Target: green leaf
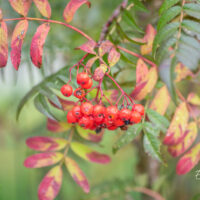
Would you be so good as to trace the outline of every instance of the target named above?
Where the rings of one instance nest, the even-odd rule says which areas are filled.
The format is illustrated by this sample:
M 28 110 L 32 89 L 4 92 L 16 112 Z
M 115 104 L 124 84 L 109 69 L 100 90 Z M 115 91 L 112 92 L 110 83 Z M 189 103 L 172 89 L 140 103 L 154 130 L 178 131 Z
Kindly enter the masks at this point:
M 174 7 L 173 7 L 164 12 L 160 18 L 159 23 L 158 21 L 157 29 L 158 31 L 162 28 L 169 22 L 173 19 L 178 15 L 181 13 L 181 8 L 180 6 L 176 6 Z
M 159 31 L 154 40 L 153 47 L 153 55 L 155 56 L 157 48 L 160 46 L 161 42 L 165 40 L 165 41 L 170 37 L 171 37 L 175 34 L 179 27 L 179 24 L 181 23 L 177 22 L 173 22 L 167 25 Z
M 179 2 L 181 1 L 179 0 L 165 0 L 163 4 L 162 2 L 162 6 L 160 7 L 159 14 L 162 15 L 164 11 L 168 10 L 170 8 Z
M 54 120 L 58 121 L 56 117 L 52 114 L 50 110 L 46 100 L 44 96 L 40 94 L 36 96 L 34 100 L 34 104 L 38 111 L 40 112 L 49 118 Z
M 143 129 L 147 132 L 156 137 L 158 137 L 160 132 L 159 128 L 154 124 L 150 122 L 144 122 L 143 125 Z
M 190 31 L 194 32 L 198 34 L 200 34 L 200 23 L 190 20 L 186 19 L 188 20 L 185 19 L 184 21 L 183 19 L 182 26 L 183 27 Z
M 185 4 L 183 8 L 184 10 L 188 15 L 198 19 L 200 19 L 200 4 L 196 3 L 197 4 L 193 3 L 188 3 L 186 4 Z
M 44 95 L 45 96 L 52 102 L 57 106 L 60 108 L 62 108 L 62 106 L 58 98 L 53 92 L 51 89 L 46 86 L 42 86 L 39 90 L 40 94 Z
M 133 141 L 133 139 L 139 135 L 142 129 L 142 124 L 140 123 L 141 124 L 136 124 L 130 127 L 129 128 L 125 133 L 124 131 L 124 134 L 117 140 L 113 146 L 113 153 L 116 153 L 118 150 L 132 141 Z
M 146 153 L 147 153 L 155 159 L 161 162 L 163 162 L 160 152 L 160 148 L 161 144 L 160 140 L 158 139 L 156 134 L 157 134 L 156 130 L 155 128 L 154 135 L 149 132 L 148 133 L 147 123 L 145 123 L 143 129 L 145 134 L 143 140 L 143 145 Z
M 163 116 L 161 115 L 157 112 L 151 109 L 147 109 L 146 112 L 148 117 L 150 121 L 158 127 L 161 131 L 166 132 L 169 125 L 169 121 Z
M 134 4 L 134 6 L 135 8 L 144 12 L 149 12 L 149 11 L 143 4 L 140 0 L 131 0 Z

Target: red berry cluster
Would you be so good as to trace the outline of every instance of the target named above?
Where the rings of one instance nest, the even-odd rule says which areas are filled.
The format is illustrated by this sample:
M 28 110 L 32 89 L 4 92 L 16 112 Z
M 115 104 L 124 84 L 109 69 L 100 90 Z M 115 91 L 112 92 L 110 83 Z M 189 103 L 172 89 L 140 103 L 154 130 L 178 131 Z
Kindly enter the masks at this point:
M 82 72 L 77 75 L 77 83 L 81 86 L 74 91 L 74 96 L 80 99 L 82 99 L 85 95 L 85 89 L 90 89 L 92 87 L 93 83 L 92 79 L 91 79 L 87 73 L 83 72 Z M 71 85 L 67 84 L 65 85 L 63 85 L 61 89 L 61 92 L 64 96 L 69 97 L 72 95 L 73 91 L 73 89 Z
M 142 117 L 144 114 L 144 107 L 140 104 L 136 104 L 132 107 L 132 111 L 126 108 L 124 108 L 120 110 L 115 106 L 111 106 L 105 107 L 103 105 L 97 104 L 93 106 L 90 102 L 85 102 L 80 105 L 78 105 L 74 106 L 71 111 L 69 111 L 67 115 L 67 119 L 68 123 L 73 123 L 73 124 L 77 123 L 82 127 L 85 129 L 95 130 L 97 133 L 101 131 L 104 127 L 110 130 L 114 130 L 118 128 L 119 127 L 123 130 L 127 130 L 127 125 L 131 124 L 129 125 L 135 124 L 140 122 Z

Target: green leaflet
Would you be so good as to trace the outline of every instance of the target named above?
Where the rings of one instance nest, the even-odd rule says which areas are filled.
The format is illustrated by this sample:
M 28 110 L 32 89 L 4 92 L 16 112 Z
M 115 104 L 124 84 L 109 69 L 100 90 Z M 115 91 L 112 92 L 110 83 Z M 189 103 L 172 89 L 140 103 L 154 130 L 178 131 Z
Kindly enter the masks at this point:
M 196 3 L 189 3 L 185 4 L 183 8 L 184 10 L 188 15 L 193 17 L 197 19 L 200 19 L 200 4 Z
M 200 23 L 198 22 L 197 22 L 190 20 L 186 19 L 188 20 L 184 19 L 186 20 L 183 20 L 182 25 L 182 27 L 187 29 L 188 30 L 193 32 L 197 34 L 200 34 Z
M 146 112 L 149 119 L 155 126 L 165 133 L 166 132 L 169 125 L 169 121 L 166 118 L 155 111 L 151 109 L 147 109 Z
M 157 127 L 152 125 L 151 123 L 145 122 L 143 125 L 144 136 L 143 141 L 143 145 L 146 153 L 147 153 L 155 159 L 161 162 L 163 162 L 160 152 L 160 147 L 161 143 L 159 139 L 158 138 L 158 131 Z
M 54 120 L 58 121 L 56 117 L 52 114 L 50 110 L 47 102 L 45 98 L 45 97 L 40 94 L 36 96 L 34 100 L 34 104 L 38 111 L 40 112 L 49 118 Z
M 134 4 L 134 8 L 138 10 L 140 10 L 144 12 L 149 12 L 149 11 L 143 4 L 140 0 L 131 0 Z
M 160 6 L 159 14 L 162 15 L 164 11 L 168 10 L 170 8 L 179 2 L 181 1 L 179 0 L 165 0 L 161 7 Z
M 169 22 L 173 19 L 178 15 L 181 13 L 181 8 L 180 6 L 176 6 L 174 7 L 173 7 L 163 13 L 162 16 L 161 16 L 157 26 L 157 29 L 158 31 L 162 28 Z
M 113 153 L 116 153 L 118 150 L 132 141 L 133 141 L 133 139 L 139 135 L 142 129 L 142 124 L 140 123 L 141 124 L 136 124 L 132 126 L 131 125 L 125 133 L 124 131 L 124 134 L 117 140 L 113 146 Z

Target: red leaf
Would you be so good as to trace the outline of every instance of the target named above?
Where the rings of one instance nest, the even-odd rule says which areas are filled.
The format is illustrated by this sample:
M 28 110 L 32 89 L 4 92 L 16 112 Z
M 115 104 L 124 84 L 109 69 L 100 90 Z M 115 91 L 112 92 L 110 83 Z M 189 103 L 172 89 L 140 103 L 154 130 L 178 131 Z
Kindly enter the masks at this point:
M 0 68 L 2 68 L 6 66 L 7 65 L 8 55 L 8 34 L 7 27 L 6 23 L 2 21 L 1 23 L 0 21 Z
M 57 151 L 62 149 L 67 145 L 68 141 L 62 138 L 45 137 L 41 137 L 37 136 L 36 137 L 32 137 L 27 139 L 26 142 L 27 146 L 32 149 L 39 151 Z
M 3 16 L 3 14 L 1 8 L 0 9 L 0 20 L 2 20 Z
M 49 166 L 55 164 L 60 161 L 63 157 L 63 154 L 56 152 L 46 152 L 48 153 L 43 153 L 35 154 L 33 155 L 28 157 L 24 162 L 24 166 L 28 168 L 37 168 Z
M 91 3 L 87 0 L 70 0 L 70 1 L 65 8 L 63 15 L 64 18 L 67 23 L 71 22 L 73 18 L 74 15 L 81 5 L 86 4 L 87 4 L 89 8 L 91 5 Z
M 41 14 L 45 17 L 50 18 L 51 16 L 51 7 L 48 1 L 49 0 L 33 0 Z
M 18 13 L 24 16 L 28 16 L 27 15 L 29 11 L 30 5 L 31 7 L 32 0 L 9 0 L 10 3 L 14 10 Z
M 114 66 L 119 60 L 121 55 L 120 54 L 116 49 L 114 46 L 109 53 L 108 58 L 108 62 L 110 67 Z
M 66 122 L 61 122 L 55 121 L 49 118 L 48 117 L 47 124 L 47 129 L 52 132 L 63 132 L 69 130 L 72 126 L 72 125 Z
M 110 52 L 111 50 L 114 46 L 110 41 L 106 40 L 107 41 L 103 41 L 101 44 L 99 48 L 99 56 L 101 56 L 101 57 L 106 53 Z
M 21 51 L 25 36 L 28 29 L 28 22 L 27 20 L 23 20 L 19 22 L 18 23 L 15 28 L 12 36 L 11 47 L 11 60 L 13 65 L 16 70 L 18 70 L 19 64 L 20 66 L 21 58 Z
M 40 68 L 42 66 L 42 62 L 43 48 L 46 38 L 50 29 L 50 27 L 48 23 L 43 23 L 45 24 L 40 25 L 37 30 L 35 34 L 32 39 L 30 51 L 30 55 L 33 63 L 36 67 Z
M 63 175 L 61 166 L 56 166 L 50 170 L 43 179 L 39 186 L 38 191 L 38 196 L 39 200 L 53 200 L 58 194 L 60 190 L 62 182 L 62 177 Z
M 93 40 L 88 40 L 86 43 L 75 49 L 79 49 L 88 53 L 96 55 L 96 51 L 95 53 L 94 49 L 96 46 L 96 42 Z
M 182 175 L 187 173 L 193 168 L 196 166 L 200 159 L 200 143 L 198 143 L 179 160 L 176 167 L 176 172 L 178 175 Z
M 90 187 L 88 181 L 86 177 L 75 161 L 68 157 L 65 158 L 65 163 L 68 170 L 70 174 L 74 180 L 84 191 L 84 192 L 88 193 L 90 191 Z
M 136 82 L 137 84 L 144 80 L 147 75 L 148 75 L 148 70 L 149 72 L 147 65 L 142 61 L 144 60 L 139 59 L 137 63 L 136 74 Z

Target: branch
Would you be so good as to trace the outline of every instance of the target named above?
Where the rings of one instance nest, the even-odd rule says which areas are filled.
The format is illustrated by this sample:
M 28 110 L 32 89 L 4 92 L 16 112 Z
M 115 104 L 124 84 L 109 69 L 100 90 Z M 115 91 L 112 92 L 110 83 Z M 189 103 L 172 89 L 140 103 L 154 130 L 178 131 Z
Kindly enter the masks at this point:
M 113 23 L 118 17 L 121 13 L 121 11 L 123 11 L 126 7 L 128 3 L 128 0 L 123 0 L 121 4 L 115 9 L 112 15 L 108 20 L 104 26 L 103 26 L 99 41 L 99 44 L 101 44 L 101 42 L 105 40 L 109 32 L 109 29 L 110 27 Z

